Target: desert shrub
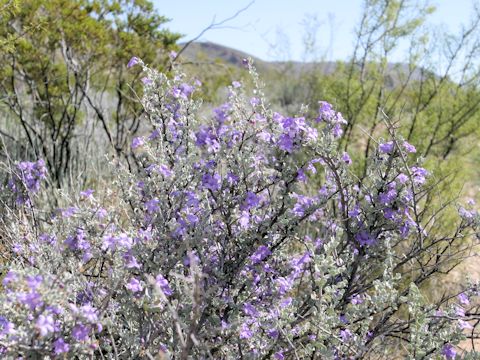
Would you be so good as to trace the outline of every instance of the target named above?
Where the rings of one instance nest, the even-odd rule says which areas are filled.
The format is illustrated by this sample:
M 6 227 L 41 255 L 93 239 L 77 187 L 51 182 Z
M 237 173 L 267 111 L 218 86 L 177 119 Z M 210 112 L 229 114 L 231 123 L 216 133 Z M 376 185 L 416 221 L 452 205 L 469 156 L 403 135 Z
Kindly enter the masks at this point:
M 140 59 L 133 57 L 128 66 L 143 67 L 145 88 L 143 97 L 144 121 L 150 121 L 156 130 L 131 142 L 141 170 L 132 172 L 120 162 L 111 164 L 117 176 L 108 187 L 62 196 L 71 203 L 60 209 L 41 208 L 36 202 L 37 186 L 18 186 L 30 201 L 10 201 L 4 241 L 11 254 L 0 297 L 0 350 L 6 359 L 19 356 L 133 359 L 138 358 L 246 358 L 250 359 L 359 358 L 380 357 L 397 350 L 398 355 L 416 358 L 455 357 L 456 345 L 468 335 L 474 337 L 476 284 L 467 281 L 435 301 L 419 290 L 424 282 L 450 271 L 462 259 L 464 239 L 474 239 L 478 215 L 462 207 L 453 232 L 435 233 L 430 209 L 424 209 L 425 197 L 436 190 L 428 181 L 429 173 L 415 157 L 415 147 L 396 135 L 395 128 L 385 119 L 391 137 L 380 142 L 366 163 L 368 176 L 360 181 L 350 169 L 353 160 L 337 146 L 347 120 L 327 102 L 321 102 L 315 118 L 283 116 L 270 110 L 258 78 L 250 62 L 245 63 L 256 86 L 250 96 L 237 81 L 228 87 L 228 99 L 206 118 L 202 117 L 201 84 L 185 77 L 177 67 L 172 78 L 146 67 Z M 24 178 L 12 176 L 14 183 Z

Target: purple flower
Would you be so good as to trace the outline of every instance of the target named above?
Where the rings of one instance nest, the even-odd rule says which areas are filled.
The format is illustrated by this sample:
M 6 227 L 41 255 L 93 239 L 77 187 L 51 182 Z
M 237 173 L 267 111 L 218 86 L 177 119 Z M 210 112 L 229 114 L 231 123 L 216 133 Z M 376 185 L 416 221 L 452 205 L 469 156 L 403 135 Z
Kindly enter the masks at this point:
M 244 310 L 245 315 L 252 317 L 258 317 L 259 315 L 259 314 L 255 307 L 250 303 L 245 303 L 243 307 L 243 312 Z
M 27 284 L 30 290 L 33 291 L 37 290 L 37 289 L 41 284 L 43 280 L 43 278 L 41 275 L 37 275 L 35 276 L 29 276 L 26 278 L 27 282 Z
M 236 81 L 234 81 L 233 80 L 232 85 L 234 88 L 238 88 L 242 86 L 240 82 Z
M 256 98 L 257 97 L 252 97 L 250 100 L 250 105 L 251 103 L 252 107 L 255 107 L 259 105 L 260 103 L 260 99 Z
M 353 162 L 352 161 L 348 153 L 346 152 L 344 152 L 342 156 L 342 160 L 345 164 L 349 165 Z
M 325 101 L 319 101 L 319 108 L 318 113 L 319 111 L 319 117 L 315 120 L 318 122 L 322 121 L 326 121 L 328 122 L 335 117 L 335 112 L 331 104 Z
M 146 211 L 150 214 L 152 214 L 158 211 L 159 209 L 159 205 L 158 207 L 159 201 L 158 199 L 152 199 L 148 201 L 144 204 Z
M 17 300 L 21 303 L 28 306 L 30 310 L 34 310 L 38 307 L 43 304 L 40 293 L 35 292 L 31 292 L 29 293 L 17 293 Z
M 455 358 L 456 356 L 456 351 L 454 347 L 450 344 L 445 344 L 442 350 L 441 354 L 445 356 L 446 359 L 451 360 Z
M 71 334 L 73 338 L 79 341 L 85 341 L 88 337 L 90 331 L 89 327 L 81 323 L 74 326 Z
M 362 299 L 361 295 L 357 294 L 353 296 L 350 299 L 351 303 L 354 305 L 362 304 L 363 303 L 363 299 Z
M 350 340 L 352 336 L 352 334 L 350 330 L 349 329 L 345 329 L 340 331 L 340 336 L 344 342 L 346 342 Z
M 254 208 L 258 206 L 260 202 L 260 197 L 254 193 L 250 191 L 248 193 L 247 191 L 246 197 L 241 207 L 242 210 L 248 210 L 252 208 Z
M 186 83 L 183 83 L 178 86 L 179 87 L 175 87 L 172 89 L 172 93 L 175 98 L 181 97 L 182 98 L 186 99 L 193 93 L 194 89 L 195 88 Z
M 1 316 L 0 317 L 0 335 L 5 335 L 12 334 L 14 331 L 14 324 L 6 319 L 5 317 Z
M 470 303 L 468 296 L 464 293 L 460 293 L 462 294 L 459 294 L 457 298 L 458 298 L 459 302 L 463 305 L 467 305 L 467 307 Z
M 240 330 L 240 339 L 248 339 L 252 337 L 253 336 L 253 332 L 252 331 L 246 323 L 243 323 Z
M 164 275 L 158 274 L 155 280 L 155 284 L 159 287 L 166 296 L 171 296 L 173 293 L 172 289 L 170 287 L 168 281 L 162 276 Z
M 397 177 L 398 181 L 402 184 L 405 184 L 408 180 L 408 176 L 402 173 L 400 173 Z
M 278 292 L 282 295 L 286 294 L 289 290 L 290 291 L 293 286 L 294 278 L 292 277 L 280 277 L 276 279 L 276 281 Z
M 130 269 L 133 268 L 140 269 L 141 267 L 136 258 L 129 252 L 128 252 L 124 254 L 123 258 L 125 262 L 125 267 Z
M 70 348 L 69 344 L 65 342 L 63 338 L 59 338 L 53 343 L 54 347 L 54 354 L 57 355 L 64 353 L 68 353 L 68 352 Z
M 361 231 L 355 235 L 355 238 L 361 246 L 370 246 L 374 244 L 375 244 L 376 240 L 373 236 L 366 231 L 364 230 Z
M 392 141 L 390 141 L 386 143 L 381 143 L 379 146 L 379 151 L 383 153 L 390 153 L 393 151 L 394 147 L 394 142 Z
M 217 191 L 220 190 L 221 186 L 221 179 L 220 175 L 216 173 L 212 174 L 207 173 L 202 176 L 202 184 L 204 188 L 209 189 L 213 191 Z
M 248 211 L 242 211 L 241 215 L 238 220 L 241 227 L 244 229 L 248 228 L 248 227 L 250 223 L 250 215 Z
M 133 150 L 134 149 L 138 148 L 144 145 L 144 141 L 143 138 L 139 137 L 135 137 L 132 141 L 132 142 L 131 146 Z
M 132 57 L 129 61 L 127 65 L 127 68 L 130 68 L 138 64 L 139 62 L 140 64 L 140 59 L 134 56 L 135 57 Z
M 12 282 L 16 282 L 18 279 L 18 275 L 14 272 L 10 270 L 5 276 L 2 281 L 2 285 L 5 287 L 9 285 Z
M 473 327 L 470 323 L 461 319 L 458 319 L 457 321 L 460 328 L 464 330 L 465 329 L 472 329 Z
M 227 181 L 230 185 L 234 185 L 238 183 L 239 179 L 239 177 L 233 173 L 231 172 L 230 171 L 227 175 L 226 179 Z
M 134 293 L 139 292 L 143 290 L 143 288 L 140 282 L 140 281 L 133 277 L 132 277 L 125 287 L 129 290 Z
M 153 80 L 147 77 L 142 77 L 141 80 L 144 85 L 149 85 L 153 83 Z
M 402 145 L 403 145 L 404 148 L 407 153 L 416 153 L 416 148 L 412 145 L 406 141 L 404 141 Z
M 89 322 L 92 323 L 96 322 L 98 319 L 97 313 L 96 309 L 89 304 L 85 304 L 87 305 L 83 305 L 80 310 L 81 315 Z
M 43 337 L 49 334 L 54 332 L 54 320 L 52 316 L 53 315 L 39 315 L 39 316 L 35 324 L 37 329 L 38 331 L 39 329 L 40 336 Z
M 282 134 L 279 139 L 277 144 L 280 149 L 285 151 L 289 153 L 293 151 L 293 144 L 294 146 L 293 140 L 291 136 L 287 134 Z
M 94 190 L 90 189 L 86 189 L 88 190 L 82 191 L 81 190 L 80 195 L 82 198 L 89 199 L 93 198 L 93 196 Z
M 274 355 L 274 358 L 277 360 L 284 360 L 285 358 L 282 351 L 278 351 L 280 352 L 276 352 Z
M 69 208 L 61 209 L 61 215 L 63 218 L 67 218 L 71 217 L 77 212 L 77 208 L 73 207 L 67 207 Z
M 260 263 L 262 261 L 271 254 L 271 252 L 267 246 L 263 245 L 262 244 L 250 258 L 252 262 L 253 265 Z
M 466 316 L 465 315 L 465 310 L 460 306 L 456 306 L 455 311 L 456 315 L 462 317 Z
M 421 184 L 425 183 L 425 177 L 428 176 L 428 171 L 423 168 L 419 167 L 412 167 L 411 169 L 414 183 L 421 185 Z

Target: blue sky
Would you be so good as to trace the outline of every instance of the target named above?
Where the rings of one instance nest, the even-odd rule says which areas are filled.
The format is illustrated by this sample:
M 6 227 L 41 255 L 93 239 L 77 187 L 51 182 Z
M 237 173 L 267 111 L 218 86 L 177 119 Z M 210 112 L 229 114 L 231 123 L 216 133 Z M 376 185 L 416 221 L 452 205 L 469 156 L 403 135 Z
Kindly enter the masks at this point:
M 265 60 L 306 60 L 303 42 L 306 27 L 319 24 L 316 36 L 316 52 L 311 55 L 329 60 L 343 60 L 352 52 L 353 32 L 361 14 L 362 0 L 255 0 L 251 6 L 221 28 L 207 31 L 200 40 L 214 42 L 244 51 Z M 247 6 L 251 0 L 152 0 L 161 14 L 171 18 L 168 28 L 186 35 L 181 41 L 187 41 L 196 36 L 215 20 L 220 21 L 233 15 L 239 10 Z M 429 25 L 446 27 L 453 32 L 457 31 L 463 22 L 469 19 L 473 4 L 473 0 L 437 0 L 430 3 L 438 9 L 430 18 Z

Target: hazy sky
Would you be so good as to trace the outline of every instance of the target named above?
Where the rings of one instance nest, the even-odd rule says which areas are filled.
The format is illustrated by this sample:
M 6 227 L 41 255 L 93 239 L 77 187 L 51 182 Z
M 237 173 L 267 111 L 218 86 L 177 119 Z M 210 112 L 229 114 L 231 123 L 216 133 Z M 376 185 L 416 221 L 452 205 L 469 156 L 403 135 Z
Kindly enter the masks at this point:
M 318 55 L 330 60 L 344 59 L 351 53 L 354 27 L 358 22 L 361 12 L 362 0 L 255 0 L 251 6 L 221 28 L 207 31 L 201 38 L 202 41 L 211 41 L 244 51 L 265 60 L 303 60 L 304 55 L 303 38 L 306 26 L 320 24 L 316 36 Z M 186 35 L 181 41 L 187 41 L 196 36 L 214 20 L 218 22 L 232 16 L 239 10 L 248 6 L 251 0 L 153 0 L 160 13 L 170 18 L 169 29 Z M 435 0 L 430 2 L 437 7 L 437 11 L 431 16 L 430 24 L 447 26 L 451 32 L 457 31 L 460 25 L 469 19 L 473 0 Z

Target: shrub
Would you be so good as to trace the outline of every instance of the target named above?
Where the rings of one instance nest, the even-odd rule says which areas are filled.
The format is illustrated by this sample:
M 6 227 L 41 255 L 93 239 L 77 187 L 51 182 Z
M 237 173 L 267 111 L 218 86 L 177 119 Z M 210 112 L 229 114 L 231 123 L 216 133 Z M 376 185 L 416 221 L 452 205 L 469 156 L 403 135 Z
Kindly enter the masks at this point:
M 395 134 L 395 128 L 385 119 L 392 139 L 382 140 L 367 164 L 369 176 L 360 182 L 349 169 L 352 162 L 348 153 L 338 152 L 337 143 L 346 120 L 327 103 L 321 101 L 317 118 L 285 117 L 270 110 L 260 82 L 250 62 L 245 62 L 256 86 L 252 98 L 237 81 L 228 88 L 228 101 L 203 117 L 200 84 L 185 78 L 177 68 L 172 79 L 147 67 L 136 57 L 131 66 L 142 66 L 145 73 L 143 104 L 147 120 L 155 127 L 150 135 L 132 140 L 132 147 L 141 168 L 132 172 L 117 162 L 117 177 L 108 188 L 83 191 L 64 209 L 51 210 L 38 206 L 32 193 L 30 203 L 13 210 L 6 241 L 15 256 L 10 260 L 9 271 L 4 277 L 0 305 L 0 346 L 4 357 L 27 356 L 97 358 L 250 358 L 254 359 L 321 358 L 363 358 L 383 356 L 397 347 L 399 354 L 414 358 L 455 357 L 456 345 L 474 325 L 477 285 L 467 282 L 436 300 L 421 292 L 422 285 L 440 273 L 448 273 L 461 259 L 476 230 L 478 214 L 462 208 L 453 234 L 431 235 L 435 210 L 422 207 L 426 196 L 434 191 L 428 173 L 414 157 L 415 148 Z M 31 209 L 43 216 L 33 220 Z

